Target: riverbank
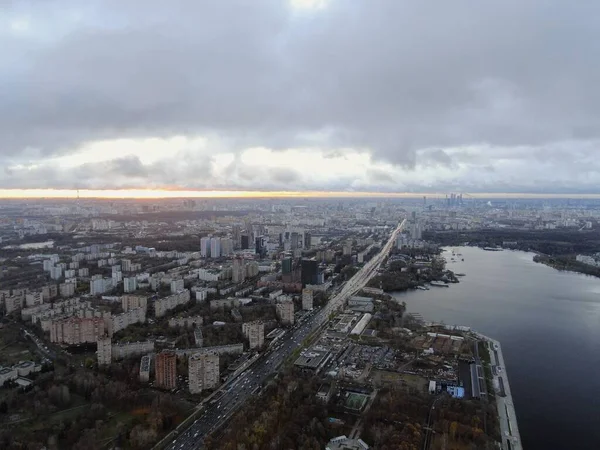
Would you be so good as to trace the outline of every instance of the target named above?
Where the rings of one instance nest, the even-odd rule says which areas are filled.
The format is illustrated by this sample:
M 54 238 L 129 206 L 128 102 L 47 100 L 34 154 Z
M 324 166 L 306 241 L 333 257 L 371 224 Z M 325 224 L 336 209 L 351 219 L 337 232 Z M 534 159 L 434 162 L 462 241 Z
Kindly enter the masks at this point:
M 521 439 L 518 426 L 516 412 L 514 406 L 509 381 L 500 343 L 500 342 L 493 339 L 480 333 L 474 333 L 481 339 L 488 343 L 487 348 L 489 353 L 493 386 L 496 393 L 495 400 L 498 413 L 502 442 L 502 450 L 522 450 Z
M 553 256 L 540 254 L 538 253 L 533 257 L 533 261 L 537 263 L 543 264 L 556 270 L 561 271 L 577 273 L 600 278 L 600 267 L 596 267 L 576 261 L 573 256 Z

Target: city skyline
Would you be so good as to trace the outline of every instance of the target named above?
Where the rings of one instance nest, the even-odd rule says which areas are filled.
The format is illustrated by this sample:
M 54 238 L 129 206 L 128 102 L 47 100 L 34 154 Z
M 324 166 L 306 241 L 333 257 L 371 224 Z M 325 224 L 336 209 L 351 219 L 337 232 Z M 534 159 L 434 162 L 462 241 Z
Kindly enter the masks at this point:
M 508 1 L 492 5 L 465 2 L 438 5 L 405 1 L 350 2 L 338 0 L 179 2 L 177 9 L 160 1 L 116 2 L 56 0 L 42 4 L 4 2 L 0 8 L 0 39 L 4 51 L 0 69 L 0 82 L 4 88 L 0 119 L 0 189 L 133 189 L 198 191 L 339 192 L 600 193 L 600 163 L 597 157 L 600 117 L 595 84 L 600 68 L 597 62 L 600 4 Z

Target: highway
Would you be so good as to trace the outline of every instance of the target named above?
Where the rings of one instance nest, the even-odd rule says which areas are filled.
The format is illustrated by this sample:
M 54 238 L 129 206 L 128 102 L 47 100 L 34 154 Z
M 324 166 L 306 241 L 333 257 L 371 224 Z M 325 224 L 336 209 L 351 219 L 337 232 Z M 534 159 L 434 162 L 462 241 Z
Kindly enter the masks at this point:
M 328 322 L 330 313 L 342 307 L 348 297 L 364 287 L 375 274 L 395 243 L 397 234 L 401 232 L 407 220 L 403 220 L 393 232 L 381 251 L 363 266 L 323 308 L 312 311 L 303 317 L 276 342 L 273 346 L 257 359 L 254 364 L 236 379 L 222 388 L 222 395 L 218 394 L 207 404 L 203 405 L 204 410 L 201 416 L 186 430 L 181 432 L 166 448 L 170 450 L 187 450 L 201 448 L 204 438 L 225 423 L 231 416 L 251 395 L 255 395 L 261 388 L 264 381 L 271 375 L 276 372 L 285 360 L 309 335 Z

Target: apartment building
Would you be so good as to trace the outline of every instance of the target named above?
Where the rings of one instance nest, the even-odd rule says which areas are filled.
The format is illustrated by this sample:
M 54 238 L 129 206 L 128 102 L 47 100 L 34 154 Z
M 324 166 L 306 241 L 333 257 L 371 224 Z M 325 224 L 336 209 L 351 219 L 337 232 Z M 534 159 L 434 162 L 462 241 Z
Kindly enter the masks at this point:
M 264 344 L 264 323 L 260 321 L 254 321 L 242 324 L 242 330 L 245 336 L 249 341 L 249 349 L 256 349 L 261 348 Z
M 170 390 L 176 388 L 176 369 L 177 357 L 175 352 L 167 350 L 164 350 L 156 355 L 155 368 L 155 375 L 156 387 Z
M 101 337 L 107 334 L 107 328 L 106 319 L 102 317 L 70 317 L 65 319 L 53 320 L 50 327 L 50 338 L 51 342 L 73 345 L 85 343 L 95 343 Z
M 112 339 L 108 337 L 100 337 L 97 341 L 97 357 L 98 365 L 110 365 L 112 361 Z
M 305 310 L 312 310 L 313 308 L 313 291 L 310 289 L 304 288 L 302 291 L 302 309 Z
M 195 394 L 201 393 L 205 389 L 212 389 L 218 386 L 219 382 L 219 355 L 212 352 L 202 352 L 190 356 L 188 362 L 189 374 L 189 387 L 190 393 Z
M 294 305 L 292 300 L 286 299 L 279 301 L 276 305 L 276 310 L 277 316 L 282 324 L 293 325 L 294 323 Z

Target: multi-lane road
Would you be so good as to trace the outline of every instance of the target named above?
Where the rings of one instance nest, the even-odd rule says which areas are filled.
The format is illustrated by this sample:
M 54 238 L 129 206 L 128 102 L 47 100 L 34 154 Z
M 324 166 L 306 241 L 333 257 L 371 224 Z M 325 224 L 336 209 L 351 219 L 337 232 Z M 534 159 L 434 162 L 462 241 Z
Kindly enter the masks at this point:
M 186 430 L 182 432 L 166 447 L 170 450 L 185 450 L 201 448 L 203 439 L 212 432 L 224 424 L 231 416 L 251 395 L 255 395 L 261 388 L 263 383 L 269 376 L 277 371 L 283 362 L 306 338 L 329 320 L 330 313 L 340 308 L 349 296 L 353 294 L 366 285 L 375 274 L 395 243 L 397 234 L 401 232 L 406 222 L 404 219 L 393 232 L 381 251 L 363 266 L 323 308 L 310 312 L 291 328 L 248 369 L 239 375 L 237 379 L 223 387 L 222 392 L 217 394 L 208 404 L 204 404 L 201 416 Z

